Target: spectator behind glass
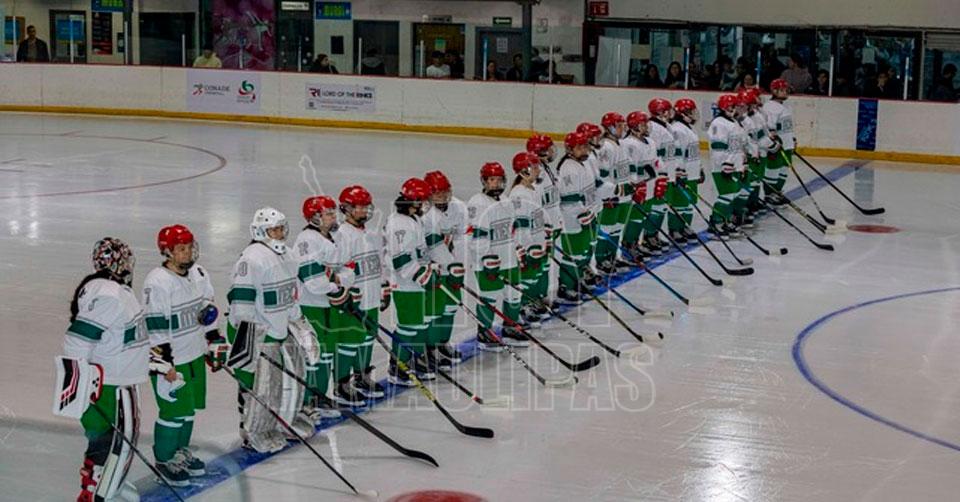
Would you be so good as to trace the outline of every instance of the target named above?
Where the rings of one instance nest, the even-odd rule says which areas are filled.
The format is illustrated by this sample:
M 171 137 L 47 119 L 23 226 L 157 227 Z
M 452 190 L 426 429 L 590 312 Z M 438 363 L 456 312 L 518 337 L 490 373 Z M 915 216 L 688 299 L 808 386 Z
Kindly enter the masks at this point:
M 738 92 L 745 89 L 751 89 L 757 87 L 755 78 L 752 72 L 746 72 L 743 76 L 740 82 L 737 86 L 735 90 Z
M 664 81 L 664 87 L 671 89 L 683 89 L 684 85 L 684 73 L 679 62 L 673 60 L 668 67 L 667 75 Z
M 784 65 L 780 62 L 775 45 L 767 45 L 763 52 L 761 74 L 762 82 L 767 85 L 774 80 L 781 77 L 784 70 Z
M 806 90 L 806 94 L 825 96 L 829 95 L 829 72 L 823 68 L 817 71 L 817 77 L 811 86 Z
M 882 70 L 864 91 L 864 97 L 887 99 L 896 99 L 899 97 L 895 85 L 891 80 L 888 73 Z
M 660 78 L 658 67 L 654 64 L 650 63 L 646 67 L 642 78 L 640 84 L 641 87 L 656 88 L 663 88 L 664 86 L 663 82 Z
M 366 75 L 386 75 L 385 65 L 382 59 L 380 58 L 378 49 L 375 47 L 371 47 L 365 51 L 365 57 L 361 59 L 361 74 Z
M 439 51 L 432 52 L 432 63 L 426 70 L 426 78 L 436 78 L 443 79 L 450 78 L 451 72 L 450 67 L 443 62 L 445 55 Z
M 494 81 L 501 80 L 499 73 L 499 70 L 497 66 L 496 61 L 491 59 L 487 62 L 486 71 L 487 72 L 486 79 L 488 81 Z M 480 75 L 481 79 L 484 76 Z
M 953 64 L 946 64 L 943 68 L 941 76 L 936 79 L 928 92 L 927 99 L 935 101 L 953 102 L 958 100 L 958 90 L 954 87 L 953 82 L 957 74 L 957 67 Z
M 309 72 L 316 73 L 337 74 L 339 73 L 336 67 L 331 62 L 329 58 L 326 54 L 317 54 L 309 69 Z
M 793 93 L 803 93 L 812 85 L 813 81 L 812 76 L 804 64 L 802 59 L 798 53 L 792 53 L 789 57 L 788 64 L 788 68 L 781 73 L 780 77 L 787 81 Z
M 222 63 L 221 61 L 214 52 L 212 45 L 206 44 L 203 48 L 202 53 L 193 61 L 193 67 L 200 68 L 222 68 Z
M 48 48 L 46 42 L 36 37 L 36 29 L 34 25 L 30 25 L 26 28 L 27 38 L 21 41 L 17 51 L 16 62 L 49 62 L 50 58 Z
M 513 57 L 513 66 L 507 71 L 505 79 L 509 81 L 523 81 L 523 59 L 522 54 L 517 53 Z
M 716 63 L 705 65 L 700 76 L 696 80 L 696 88 L 703 90 L 718 90 L 719 88 L 720 77 L 718 67 L 720 66 Z
M 723 56 L 718 61 L 720 65 L 720 72 L 719 89 L 725 91 L 731 91 L 736 87 L 737 81 L 739 76 L 733 64 L 733 62 L 729 57 Z
M 854 93 L 847 76 L 842 74 L 838 73 L 834 79 L 833 96 L 846 97 L 853 96 Z
M 464 79 L 464 65 L 458 53 L 457 53 L 452 50 L 448 50 L 444 56 L 444 64 L 450 68 L 450 77 L 454 79 Z

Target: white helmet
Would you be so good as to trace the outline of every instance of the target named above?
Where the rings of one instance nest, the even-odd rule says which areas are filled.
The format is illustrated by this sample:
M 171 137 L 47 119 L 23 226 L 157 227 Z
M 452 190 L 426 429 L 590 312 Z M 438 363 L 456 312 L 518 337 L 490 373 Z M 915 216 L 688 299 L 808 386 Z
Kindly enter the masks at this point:
M 261 242 L 265 244 L 278 254 L 283 254 L 288 250 L 285 241 L 288 231 L 287 219 L 283 213 L 271 207 L 265 207 L 256 211 L 250 227 L 251 236 L 254 241 Z M 283 238 L 279 240 L 273 239 L 268 235 L 267 230 L 282 226 L 283 230 Z

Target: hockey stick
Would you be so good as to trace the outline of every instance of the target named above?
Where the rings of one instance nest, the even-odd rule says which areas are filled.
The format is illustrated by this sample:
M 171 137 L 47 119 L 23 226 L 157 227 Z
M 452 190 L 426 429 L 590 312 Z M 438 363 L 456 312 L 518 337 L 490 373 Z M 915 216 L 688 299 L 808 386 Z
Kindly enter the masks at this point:
M 518 354 L 507 344 L 490 328 L 486 328 L 487 333 L 500 345 L 524 368 L 541 383 L 544 387 L 567 387 L 579 382 L 578 378 L 574 375 L 562 380 L 550 379 L 545 378 L 540 375 Z M 482 326 L 482 322 L 477 314 L 472 311 L 444 285 L 440 284 L 440 289 L 477 323 Z
M 714 233 L 716 240 L 720 241 L 734 259 L 742 266 L 748 266 L 753 264 L 753 260 L 750 258 L 741 259 L 732 249 L 726 239 L 721 236 L 719 230 L 704 214 L 698 205 L 697 200 L 690 196 L 690 192 L 686 187 L 678 186 L 690 202 L 693 207 L 707 225 Z M 688 225 L 686 226 L 689 228 L 692 226 Z
M 422 460 L 439 468 L 439 465 L 433 457 L 426 453 L 419 451 L 406 448 L 402 446 L 368 422 L 360 417 L 351 410 L 345 408 L 338 411 L 350 419 L 400 453 L 411 458 Z M 308 382 L 288 369 L 283 367 L 281 363 L 275 360 L 266 354 L 261 352 L 260 356 L 262 357 L 275 367 L 296 381 L 308 391 L 319 397 L 325 397 L 315 388 L 310 386 Z
M 516 290 L 530 301 L 534 302 L 542 307 L 577 331 L 585 336 L 611 354 L 618 358 L 621 356 L 621 351 L 614 349 L 595 337 L 584 329 L 564 316 L 559 311 L 552 309 L 549 305 L 537 298 L 533 298 L 526 294 L 523 290 L 509 282 L 504 282 L 510 287 Z
M 652 277 L 660 284 L 670 292 L 670 294 L 686 305 L 691 306 L 705 306 L 706 304 L 695 299 L 692 301 L 680 293 L 658 275 L 650 268 L 643 263 L 641 259 L 633 255 L 631 251 L 601 230 L 597 235 L 613 243 L 621 250 L 624 255 L 632 261 L 634 265 L 644 271 Z
M 776 194 L 792 209 L 801 216 L 803 217 L 815 227 L 824 234 L 836 234 L 841 233 L 845 230 L 835 225 L 825 225 L 801 208 L 793 201 L 780 191 L 765 183 L 764 184 L 767 190 Z
M 575 364 L 572 364 L 558 355 L 532 335 L 515 321 L 507 316 L 495 306 L 490 304 L 475 291 L 465 285 L 461 288 L 472 296 L 479 302 L 492 311 L 506 323 L 515 329 L 519 330 L 539 347 L 558 361 L 561 365 L 574 372 L 581 372 L 592 368 L 596 366 L 601 362 L 599 357 L 595 356 Z
M 374 490 L 369 490 L 361 493 L 301 435 L 275 410 L 266 403 L 263 398 L 251 389 L 247 388 L 237 375 L 233 369 L 226 365 L 221 368 L 236 381 L 241 391 L 255 400 L 275 418 L 287 432 L 295 437 L 299 442 L 307 447 L 313 454 L 317 458 L 357 495 L 361 495 L 376 498 L 378 497 L 378 493 Z
M 754 274 L 754 268 L 749 267 L 738 269 L 731 269 L 726 266 L 706 244 L 697 233 L 691 230 L 694 236 L 697 241 L 719 265 L 726 274 L 733 276 L 744 276 Z M 688 227 L 679 212 L 669 204 L 667 204 L 667 208 L 671 213 Z
M 590 298 L 596 302 L 606 311 L 632 336 L 640 342 L 644 344 L 644 339 L 641 335 L 637 333 L 607 305 L 596 295 L 590 290 L 584 291 Z M 563 266 L 555 256 L 551 256 L 551 258 L 561 270 L 570 274 Z M 641 311 L 621 295 L 617 293 L 619 297 L 625 301 L 633 310 Z M 573 259 L 561 249 L 557 248 L 557 251 L 561 254 L 568 260 L 573 262 Z M 664 335 L 658 331 L 657 335 L 660 341 L 664 339 Z M 612 287 L 608 287 L 608 290 L 615 291 Z M 580 278 L 574 277 L 578 282 Z
M 765 201 L 762 199 L 758 199 L 760 203 L 772 212 L 779 218 L 793 228 L 804 237 L 812 244 L 819 249 L 830 251 L 834 251 L 834 246 L 831 244 L 820 243 L 814 240 L 793 223 Z
M 118 435 L 122 438 L 123 442 L 125 442 L 138 457 L 158 478 L 174 495 L 178 501 L 185 502 L 184 498 L 175 490 L 163 476 L 155 465 L 150 462 L 137 447 L 112 421 L 103 410 L 101 410 L 96 402 L 91 402 L 90 405 L 111 428 Z
M 787 157 L 783 149 L 780 149 L 780 153 L 782 157 L 787 164 L 790 170 L 794 175 L 807 195 L 810 199 L 826 224 L 829 226 L 834 224 L 845 228 L 845 225 L 838 225 L 836 220 L 829 217 L 824 213 L 801 177 L 793 165 L 792 161 Z
M 868 215 L 873 215 L 885 213 L 885 208 L 881 207 L 871 209 L 863 208 L 854 201 L 845 193 L 801 155 L 798 152 L 794 151 L 794 155 L 801 159 L 806 165 L 835 190 L 839 193 L 858 210 L 862 213 Z
M 455 419 L 438 400 L 434 394 L 416 377 L 415 373 L 405 362 L 401 361 L 379 334 L 374 337 L 380 345 L 384 348 L 388 355 L 397 365 L 400 370 L 405 372 L 409 378 L 423 395 L 429 399 L 435 406 L 459 432 L 472 437 L 485 438 L 494 438 L 494 430 L 487 428 L 465 426 Z M 378 330 L 389 334 L 391 332 L 380 323 L 375 323 Z M 354 312 L 353 314 L 365 327 L 368 320 Z
M 768 256 L 772 255 L 771 251 L 767 249 L 761 245 L 751 238 L 748 234 L 744 233 L 744 236 L 748 242 L 749 242 L 759 250 Z M 697 197 L 712 211 L 714 209 L 712 205 L 701 195 L 697 193 Z M 780 255 L 784 255 L 788 254 L 788 249 L 785 247 L 780 247 L 778 254 Z M 706 216 L 701 213 L 700 215 L 706 219 Z M 698 210 L 699 213 L 699 208 L 695 206 Z
M 712 277 L 698 264 L 687 254 L 685 250 L 664 231 L 658 227 L 658 232 L 666 238 L 690 263 L 713 285 L 719 287 L 723 286 L 722 280 Z M 644 218 L 648 218 L 650 215 L 635 205 L 634 207 Z

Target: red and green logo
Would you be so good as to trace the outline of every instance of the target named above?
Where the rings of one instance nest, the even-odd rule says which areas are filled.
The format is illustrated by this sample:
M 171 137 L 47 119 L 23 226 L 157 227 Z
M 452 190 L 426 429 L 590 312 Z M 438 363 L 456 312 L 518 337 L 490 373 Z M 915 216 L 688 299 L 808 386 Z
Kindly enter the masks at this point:
M 247 97 L 252 101 L 256 99 L 255 88 L 254 84 L 246 80 L 243 80 L 238 90 L 239 95 L 243 97 Z

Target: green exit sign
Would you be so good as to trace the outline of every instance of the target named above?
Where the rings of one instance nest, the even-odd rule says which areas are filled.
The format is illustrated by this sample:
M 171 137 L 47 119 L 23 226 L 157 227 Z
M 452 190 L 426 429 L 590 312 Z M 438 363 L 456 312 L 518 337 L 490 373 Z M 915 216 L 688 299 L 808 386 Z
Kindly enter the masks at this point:
M 512 26 L 512 17 L 493 17 L 493 25 L 500 26 Z
M 316 2 L 315 7 L 316 7 L 315 18 L 318 20 L 350 20 L 352 17 L 352 10 L 350 2 Z

